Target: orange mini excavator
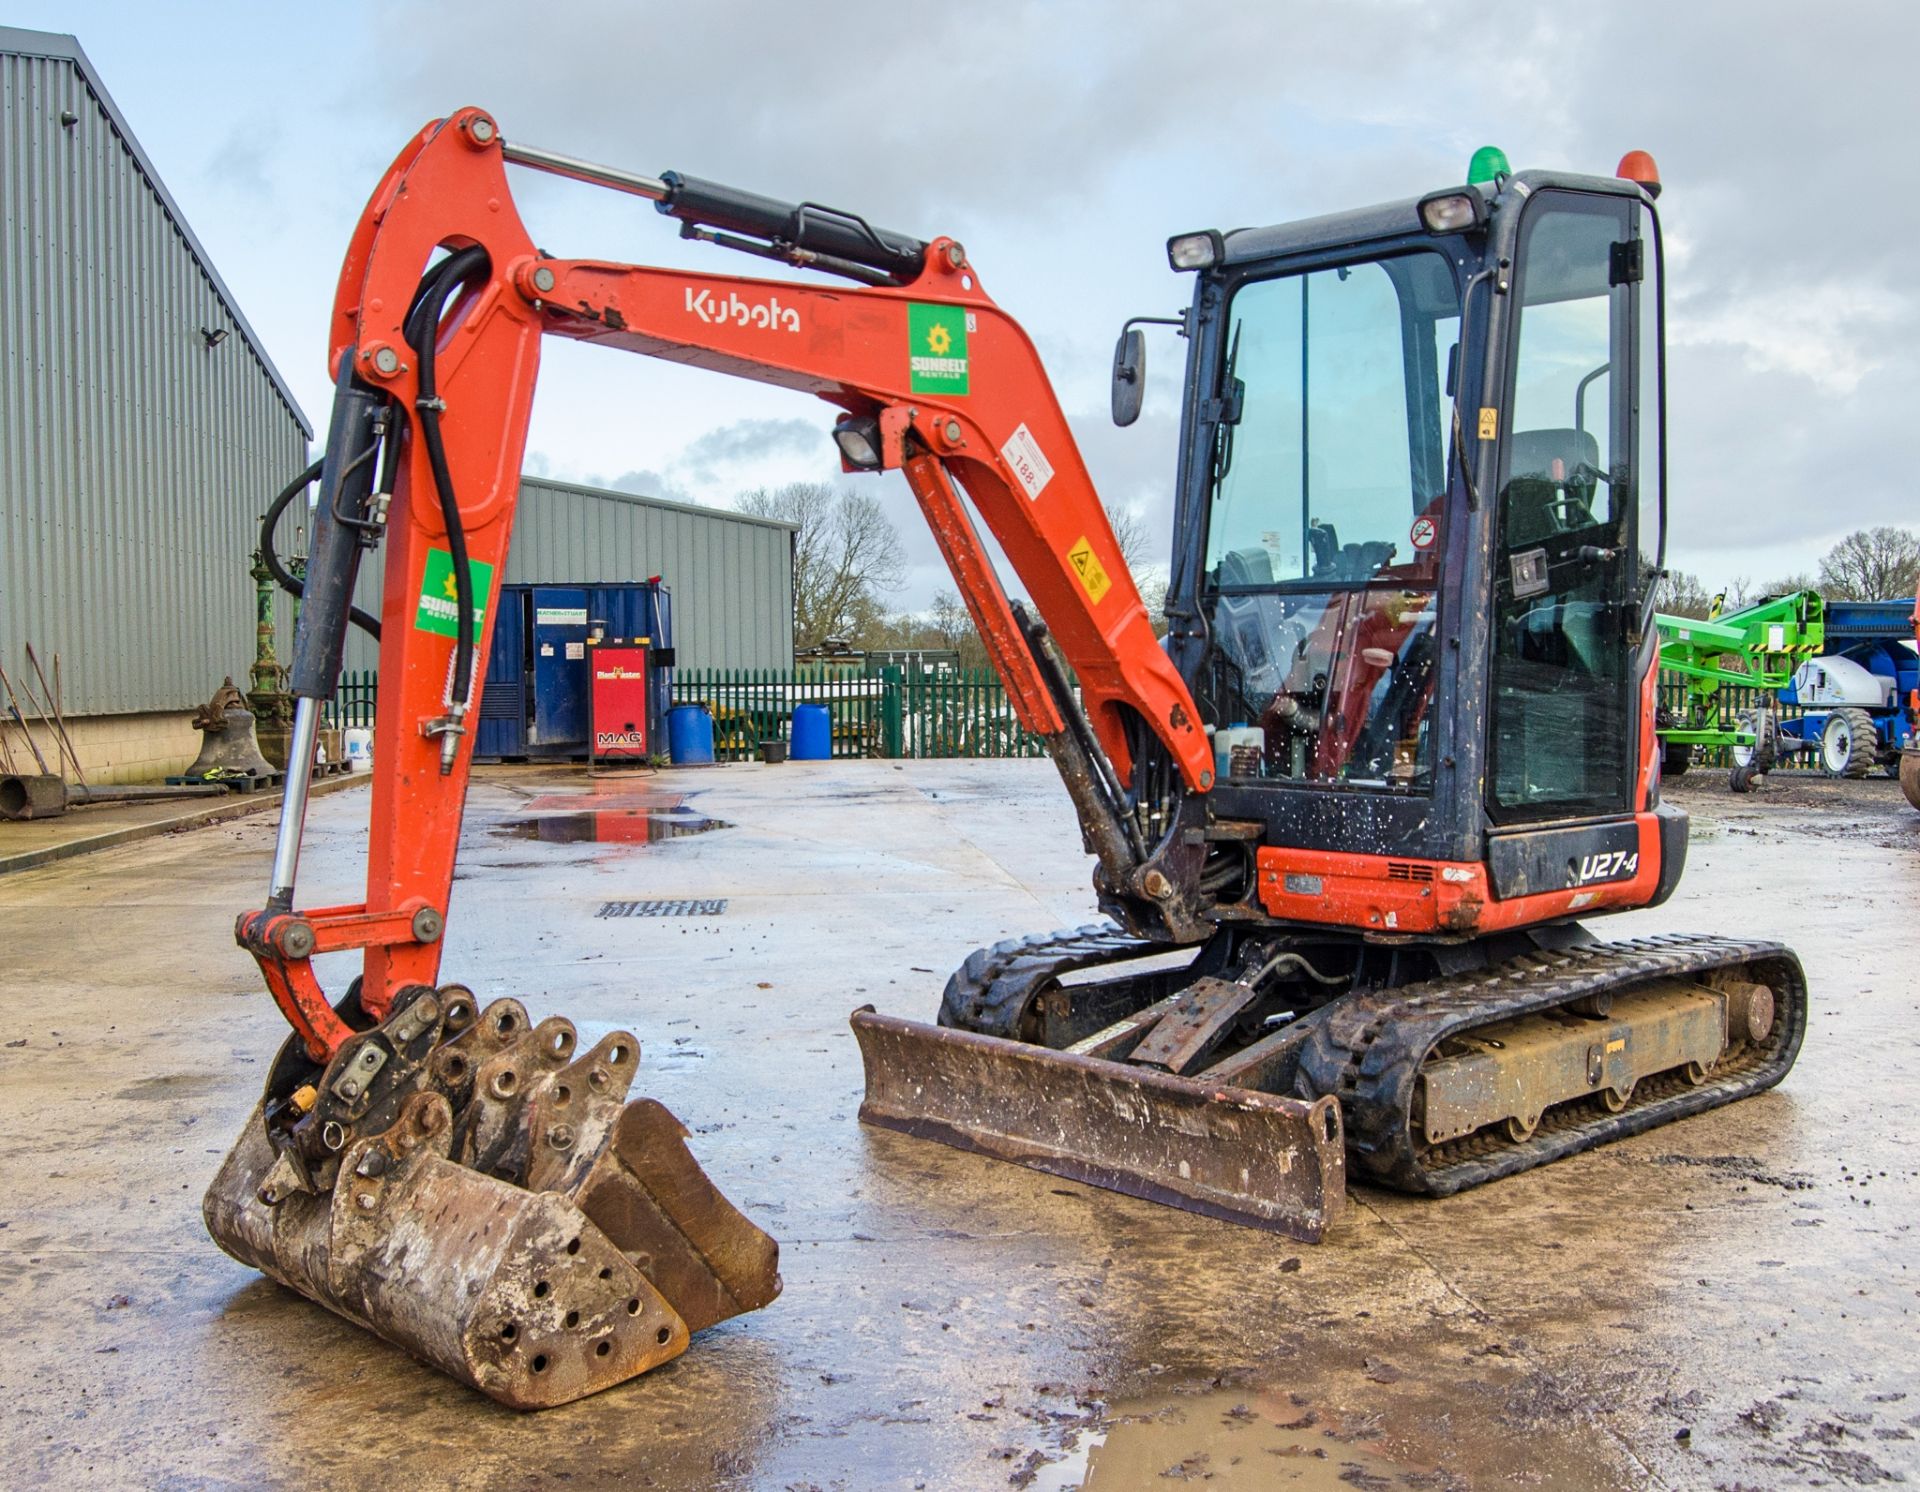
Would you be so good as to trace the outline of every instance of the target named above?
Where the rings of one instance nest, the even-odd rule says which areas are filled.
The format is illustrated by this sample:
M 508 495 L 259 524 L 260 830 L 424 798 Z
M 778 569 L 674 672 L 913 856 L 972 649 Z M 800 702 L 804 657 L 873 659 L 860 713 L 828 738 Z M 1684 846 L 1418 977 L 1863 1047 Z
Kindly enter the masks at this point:
M 601 344 L 796 389 L 838 407 L 833 433 L 847 471 L 900 470 L 932 526 L 1022 724 L 1045 742 L 1077 811 L 1106 923 L 981 950 L 951 978 L 936 1026 L 855 1013 L 868 1079 L 862 1119 L 1203 1212 L 1315 1239 L 1339 1213 L 1349 1159 L 1368 1180 L 1445 1193 L 1715 1106 L 1776 1083 L 1795 1059 L 1807 1015 L 1803 975 L 1785 948 L 1709 936 L 1599 943 L 1575 919 L 1658 903 L 1684 862 L 1686 817 L 1660 800 L 1651 621 L 1663 543 L 1661 256 L 1653 162 L 1636 152 L 1609 178 L 1510 170 L 1484 151 L 1464 186 L 1290 226 L 1179 235 L 1168 255 L 1196 284 L 1177 328 L 1189 344 L 1165 644 L 1156 636 L 1032 342 L 989 297 L 961 244 L 877 230 L 852 212 L 775 201 L 679 174 L 644 177 L 505 141 L 491 116 L 469 107 L 424 128 L 386 172 L 351 240 L 329 329 L 336 398 L 324 458 L 277 501 L 266 528 L 315 475 L 320 486 L 293 665 L 295 734 L 267 904 L 237 925 L 294 1031 L 205 1203 L 209 1228 L 227 1251 L 512 1405 L 557 1404 L 636 1374 L 684 1349 L 689 1332 L 775 1297 L 777 1249 L 707 1181 L 664 1108 L 625 1098 L 639 1050 L 624 1032 L 578 1054 L 573 1026 L 436 981 L 475 716 L 544 335 Z M 319 709 L 336 685 L 358 559 L 384 543 L 381 674 L 367 902 L 300 910 L 294 885 Z M 509 164 L 648 198 L 688 236 L 837 278 L 841 283 L 769 281 L 546 255 L 514 212 Z M 1130 323 L 1115 354 L 1115 417 L 1139 412 L 1144 335 Z M 364 973 L 334 1003 L 315 982 L 314 955 L 362 948 Z M 996 538 L 1031 604 L 1007 598 L 974 522 Z

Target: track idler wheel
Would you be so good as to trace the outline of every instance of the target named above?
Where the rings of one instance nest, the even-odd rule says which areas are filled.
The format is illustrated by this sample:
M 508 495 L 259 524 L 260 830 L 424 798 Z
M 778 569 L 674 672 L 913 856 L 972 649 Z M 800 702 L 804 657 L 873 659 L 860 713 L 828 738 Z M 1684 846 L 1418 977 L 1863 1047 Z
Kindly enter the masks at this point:
M 384 1023 L 347 1041 L 322 1072 L 303 1074 L 296 1038 L 275 1064 L 275 1075 L 202 1203 L 209 1232 L 227 1253 L 507 1405 L 535 1409 L 569 1402 L 635 1376 L 684 1352 L 691 1332 L 769 1303 L 779 1294 L 778 1245 L 727 1202 L 685 1147 L 686 1129 L 658 1102 L 626 1099 L 640 1051 L 632 1035 L 617 1031 L 577 1058 L 574 1026 L 555 1017 L 532 1026 L 517 1001 L 499 1000 L 476 1015 L 466 990 L 413 991 Z

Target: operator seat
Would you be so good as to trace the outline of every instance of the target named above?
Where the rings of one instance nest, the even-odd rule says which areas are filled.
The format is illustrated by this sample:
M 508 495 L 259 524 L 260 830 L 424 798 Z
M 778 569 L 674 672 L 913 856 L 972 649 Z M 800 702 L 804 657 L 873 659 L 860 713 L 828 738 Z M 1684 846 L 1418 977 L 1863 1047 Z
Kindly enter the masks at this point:
M 1508 485 L 1503 498 L 1507 549 L 1518 550 L 1594 523 L 1593 502 L 1596 480 L 1575 481 L 1577 474 L 1599 468 L 1599 446 L 1590 432 L 1571 428 L 1550 428 L 1514 432 L 1510 449 Z

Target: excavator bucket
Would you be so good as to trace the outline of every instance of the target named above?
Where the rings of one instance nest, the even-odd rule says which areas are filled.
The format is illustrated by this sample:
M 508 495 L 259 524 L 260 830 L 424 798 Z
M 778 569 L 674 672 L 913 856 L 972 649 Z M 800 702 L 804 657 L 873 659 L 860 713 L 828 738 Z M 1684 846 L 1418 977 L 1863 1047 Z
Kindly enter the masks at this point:
M 879 1015 L 867 1006 L 851 1017 L 867 1075 L 861 1121 L 1153 1201 L 1314 1242 L 1338 1219 L 1345 1201 L 1345 1155 L 1340 1109 L 1331 1096 L 1310 1103 L 1038 1045 Z
M 575 1028 L 557 1017 L 531 1027 L 517 1001 L 497 1001 L 474 1019 L 470 997 L 457 986 L 431 993 L 340 1050 L 315 1082 L 258 1104 L 207 1193 L 202 1207 L 211 1236 L 232 1256 L 512 1408 L 544 1408 L 569 1402 L 639 1375 L 686 1350 L 691 1332 L 768 1303 L 779 1294 L 778 1245 L 725 1200 L 688 1152 L 679 1120 L 653 1100 L 625 1101 L 639 1058 L 634 1037 L 617 1031 L 575 1060 Z M 321 1102 L 347 1091 L 369 1102 L 359 1125 L 326 1118 Z M 376 1094 L 354 1076 L 368 1070 L 393 1072 Z

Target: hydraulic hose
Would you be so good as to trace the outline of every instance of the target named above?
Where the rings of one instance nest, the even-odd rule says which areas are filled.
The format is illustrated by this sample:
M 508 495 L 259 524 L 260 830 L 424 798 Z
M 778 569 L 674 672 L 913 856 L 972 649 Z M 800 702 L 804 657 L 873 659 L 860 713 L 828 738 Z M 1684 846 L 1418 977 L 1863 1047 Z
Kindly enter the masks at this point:
M 455 252 L 427 271 L 404 326 L 405 337 L 416 354 L 418 391 L 416 409 L 446 532 L 456 591 L 456 642 L 450 708 L 456 728 L 464 716 L 472 685 L 475 648 L 473 584 L 464 530 L 440 426 L 444 402 L 437 395 L 435 364 L 439 326 L 448 301 L 466 279 L 489 264 L 487 251 L 477 246 Z M 443 772 L 451 769 L 451 751 L 443 749 Z
M 323 458 L 316 460 L 296 477 L 274 498 L 262 520 L 259 547 L 263 561 L 271 576 L 283 591 L 297 599 L 304 597 L 304 584 L 286 570 L 275 548 L 275 536 L 280 518 L 293 499 L 321 475 L 324 462 Z M 379 619 L 358 607 L 350 607 L 349 619 L 376 640 L 382 635 Z

